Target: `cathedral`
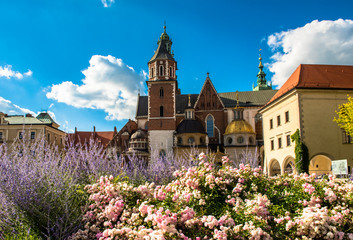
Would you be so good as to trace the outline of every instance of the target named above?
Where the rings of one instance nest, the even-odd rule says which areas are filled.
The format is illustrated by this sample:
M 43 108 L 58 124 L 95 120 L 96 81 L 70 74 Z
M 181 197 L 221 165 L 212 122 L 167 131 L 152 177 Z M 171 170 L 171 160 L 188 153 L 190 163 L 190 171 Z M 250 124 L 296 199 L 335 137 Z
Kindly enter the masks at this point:
M 121 131 L 117 141 L 126 148 L 121 148 L 121 153 L 125 155 L 136 155 L 147 159 L 153 151 L 162 156 L 172 152 L 175 156 L 180 156 L 195 148 L 200 151 L 209 152 L 221 151 L 232 159 L 238 161 L 248 152 L 260 154 L 263 144 L 262 118 L 258 111 L 263 106 L 274 96 L 277 91 L 272 90 L 272 86 L 268 84 L 263 69 L 262 60 L 260 56 L 259 70 L 257 77 L 257 86 L 253 87 L 252 91 L 217 92 L 208 73 L 199 94 L 182 94 L 178 86 L 177 73 L 177 65 L 172 48 L 172 40 L 166 32 L 166 26 L 157 43 L 158 47 L 148 63 L 149 73 L 147 82 L 148 96 L 138 96 L 136 119 L 137 128 L 135 132 Z M 236 90 L 236 85 L 229 88 Z

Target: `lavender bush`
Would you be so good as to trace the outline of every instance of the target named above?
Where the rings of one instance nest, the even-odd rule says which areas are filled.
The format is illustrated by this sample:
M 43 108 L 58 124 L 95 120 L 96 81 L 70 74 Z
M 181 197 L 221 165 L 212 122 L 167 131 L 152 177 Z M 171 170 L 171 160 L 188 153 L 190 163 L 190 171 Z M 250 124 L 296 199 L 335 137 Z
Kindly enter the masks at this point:
M 105 175 L 113 175 L 120 179 L 128 180 L 132 184 L 136 186 L 147 182 L 159 184 L 167 184 L 174 180 L 173 172 L 184 167 L 188 168 L 194 164 L 190 156 L 198 156 L 198 149 L 193 149 L 183 157 L 177 159 L 170 151 L 164 156 L 159 156 L 157 152 L 152 150 L 148 164 L 136 156 L 128 156 L 128 165 L 114 152 L 108 156 L 100 144 L 92 139 L 84 145 L 76 145 L 71 141 L 67 141 L 64 149 L 60 150 L 56 147 L 48 144 L 44 138 L 33 140 L 25 138 L 9 146 L 5 143 L 0 146 L 0 239 L 66 239 L 73 233 L 82 228 L 81 221 L 83 214 L 87 207 L 88 195 L 83 189 L 84 186 L 93 182 Z M 243 162 L 249 162 L 249 155 L 244 154 Z
M 47 144 L 43 137 L 42 138 L 35 141 L 24 139 L 15 143 L 11 146 L 4 144 L 0 146 L 0 195 L 1 201 L 0 218 L 0 238 L 7 234 L 16 234 L 20 222 L 26 225 L 42 238 L 55 239 L 65 239 L 79 228 L 83 208 L 86 204 L 87 196 L 82 190 L 82 186 L 104 174 L 120 175 L 121 170 L 118 158 L 108 159 L 104 154 L 102 147 L 96 142 L 92 140 L 84 146 L 77 146 L 70 142 L 65 146 L 65 151 L 59 151 L 57 147 Z

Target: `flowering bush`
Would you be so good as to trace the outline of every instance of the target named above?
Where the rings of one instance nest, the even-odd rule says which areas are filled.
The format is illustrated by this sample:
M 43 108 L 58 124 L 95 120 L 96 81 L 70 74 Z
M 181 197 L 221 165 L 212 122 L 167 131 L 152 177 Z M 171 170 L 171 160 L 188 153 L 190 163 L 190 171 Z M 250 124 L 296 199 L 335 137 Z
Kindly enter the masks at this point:
M 96 142 L 92 141 L 87 146 L 77 146 L 69 141 L 64 152 L 50 145 L 42 138 L 35 141 L 25 138 L 8 147 L 6 143 L 0 145 L 0 239 L 20 234 L 24 227 L 28 228 L 23 234 L 27 232 L 29 236 L 35 233 L 42 238 L 66 239 L 80 228 L 81 219 L 83 214 L 82 209 L 87 203 L 88 195 L 83 191 L 83 186 L 90 183 L 92 178 L 97 178 L 102 174 L 113 174 L 118 175 L 120 171 L 120 163 L 116 160 L 109 160 L 105 157 L 102 149 Z
M 223 158 L 223 167 L 216 167 L 208 162 L 206 155 L 200 153 L 198 166 L 178 170 L 173 173 L 175 178 L 171 183 L 164 185 L 157 185 L 150 183 L 135 186 L 125 181 L 120 181 L 112 176 L 101 177 L 96 183 L 84 187 L 89 195 L 90 207 L 83 217 L 84 228 L 72 235 L 71 239 L 97 239 L 102 240 L 125 239 L 194 239 L 198 240 L 207 239 L 353 239 L 353 184 L 337 180 L 331 176 L 328 180 L 316 179 L 314 175 L 303 174 L 292 176 L 287 175 L 270 178 L 264 175 L 261 168 L 252 168 L 248 165 L 241 164 L 238 169 L 230 166 L 227 158 Z
M 129 164 L 123 165 L 122 161 L 114 151 L 109 155 L 105 153 L 101 145 L 92 139 L 86 145 L 76 145 L 70 141 L 66 141 L 65 151 L 60 151 L 46 142 L 45 137 L 34 140 L 25 137 L 21 140 L 17 139 L 13 145 L 9 146 L 5 143 L 0 145 L 0 239 L 34 239 L 39 238 L 66 239 L 80 228 L 83 212 L 82 208 L 86 207 L 88 198 L 87 192 L 82 191 L 84 186 L 105 174 L 117 176 L 123 179 L 128 179 L 130 183 L 137 184 L 147 181 L 153 181 L 157 183 L 167 183 L 171 181 L 173 170 L 181 168 L 182 165 L 187 166 L 191 163 L 185 159 L 176 159 L 169 155 L 165 158 L 160 158 L 155 153 L 152 157 L 152 163 L 147 166 L 141 163 L 140 159 L 136 157 L 130 158 Z

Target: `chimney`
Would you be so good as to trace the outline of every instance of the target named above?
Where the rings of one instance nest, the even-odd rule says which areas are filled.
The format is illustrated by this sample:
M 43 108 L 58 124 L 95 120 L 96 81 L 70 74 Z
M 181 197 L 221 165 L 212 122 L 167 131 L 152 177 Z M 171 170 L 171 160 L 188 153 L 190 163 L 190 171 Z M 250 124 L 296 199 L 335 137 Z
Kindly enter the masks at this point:
M 24 116 L 29 117 L 34 117 L 29 113 L 28 113 Z
M 117 129 L 115 125 L 114 127 L 114 133 L 116 134 L 117 133 Z
M 96 127 L 94 125 L 93 127 L 93 131 L 95 134 L 96 130 Z

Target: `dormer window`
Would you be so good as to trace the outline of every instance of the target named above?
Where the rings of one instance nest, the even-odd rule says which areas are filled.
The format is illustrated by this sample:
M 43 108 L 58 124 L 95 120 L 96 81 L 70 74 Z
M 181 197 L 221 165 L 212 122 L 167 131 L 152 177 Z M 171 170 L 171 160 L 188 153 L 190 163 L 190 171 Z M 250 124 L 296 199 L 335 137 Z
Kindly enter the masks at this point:
M 165 75 L 163 73 L 163 67 L 162 64 L 159 68 L 159 75 L 161 76 Z

